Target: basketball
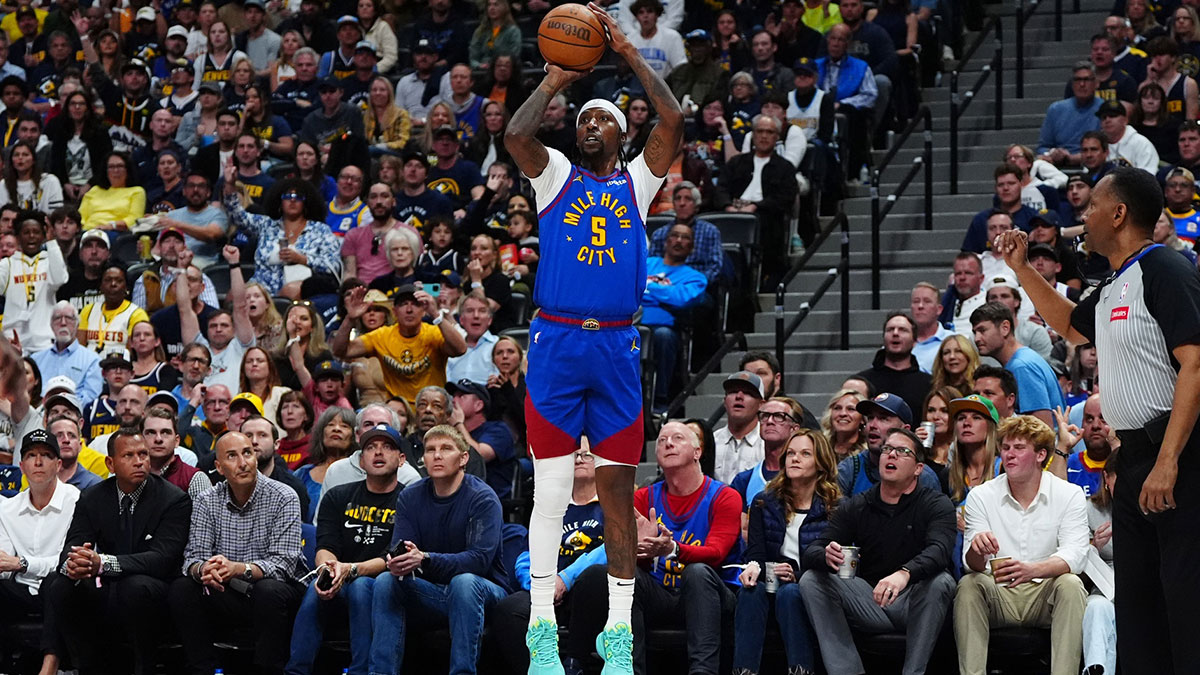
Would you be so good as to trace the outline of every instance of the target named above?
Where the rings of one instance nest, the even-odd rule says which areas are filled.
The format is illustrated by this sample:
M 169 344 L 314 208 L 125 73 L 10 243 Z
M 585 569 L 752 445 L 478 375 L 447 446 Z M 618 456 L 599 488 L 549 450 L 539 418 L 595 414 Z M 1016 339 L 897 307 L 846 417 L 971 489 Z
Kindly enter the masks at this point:
M 601 23 L 584 4 L 565 4 L 554 8 L 546 14 L 538 29 L 538 45 L 540 53 L 545 60 L 567 70 L 588 70 L 597 64 L 605 53 L 606 47 L 605 31 Z

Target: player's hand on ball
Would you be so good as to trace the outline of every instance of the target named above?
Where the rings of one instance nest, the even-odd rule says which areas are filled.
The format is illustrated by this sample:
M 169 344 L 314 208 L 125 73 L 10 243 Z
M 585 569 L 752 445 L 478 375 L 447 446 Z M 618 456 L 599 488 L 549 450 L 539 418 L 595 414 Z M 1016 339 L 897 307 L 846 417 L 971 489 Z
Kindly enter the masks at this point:
M 556 91 L 561 91 L 575 82 L 588 75 L 591 71 L 591 69 L 584 71 L 568 70 L 560 67 L 554 64 L 548 64 L 545 66 L 546 76 Z
M 625 48 L 634 48 L 628 40 L 616 21 L 612 17 L 604 8 L 593 2 L 589 2 L 588 7 L 606 29 L 609 46 L 615 51 L 623 54 Z

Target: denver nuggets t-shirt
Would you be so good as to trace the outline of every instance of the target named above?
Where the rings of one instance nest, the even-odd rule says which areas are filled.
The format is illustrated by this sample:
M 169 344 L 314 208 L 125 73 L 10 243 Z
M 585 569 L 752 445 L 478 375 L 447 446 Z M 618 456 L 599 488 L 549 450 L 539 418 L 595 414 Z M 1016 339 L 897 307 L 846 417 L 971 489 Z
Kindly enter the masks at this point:
M 338 560 L 347 562 L 362 561 L 384 556 L 391 539 L 395 521 L 397 496 L 404 486 L 398 484 L 392 491 L 385 493 L 373 493 L 366 488 L 366 480 L 333 487 L 321 500 L 317 517 L 317 549 L 324 549 L 334 553 Z

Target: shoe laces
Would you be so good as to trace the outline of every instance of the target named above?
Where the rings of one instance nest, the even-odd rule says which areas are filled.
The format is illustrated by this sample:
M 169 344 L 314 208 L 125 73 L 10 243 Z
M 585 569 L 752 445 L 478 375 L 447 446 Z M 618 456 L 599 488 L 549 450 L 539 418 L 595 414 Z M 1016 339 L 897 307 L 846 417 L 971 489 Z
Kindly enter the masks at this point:
M 540 666 L 551 666 L 559 664 L 558 643 L 558 634 L 556 624 L 543 620 L 539 620 L 528 629 L 527 644 L 529 648 L 531 661 Z
M 619 623 L 604 632 L 605 662 L 614 666 L 632 671 L 633 634 L 629 626 L 624 623 Z

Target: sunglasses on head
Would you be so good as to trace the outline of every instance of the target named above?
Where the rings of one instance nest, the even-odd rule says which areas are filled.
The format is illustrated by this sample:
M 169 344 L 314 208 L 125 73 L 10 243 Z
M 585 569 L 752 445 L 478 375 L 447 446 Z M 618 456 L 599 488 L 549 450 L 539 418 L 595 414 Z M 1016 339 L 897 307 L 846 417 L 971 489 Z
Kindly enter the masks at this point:
M 286 200 L 305 201 L 305 196 L 302 194 L 294 191 L 290 191 L 283 194 L 281 199 Z

